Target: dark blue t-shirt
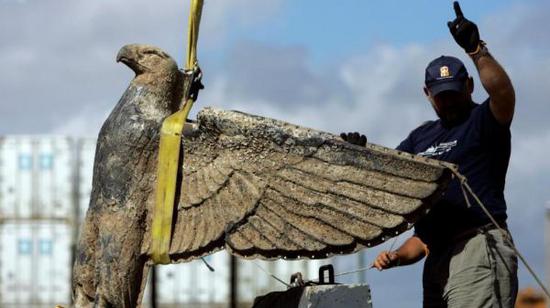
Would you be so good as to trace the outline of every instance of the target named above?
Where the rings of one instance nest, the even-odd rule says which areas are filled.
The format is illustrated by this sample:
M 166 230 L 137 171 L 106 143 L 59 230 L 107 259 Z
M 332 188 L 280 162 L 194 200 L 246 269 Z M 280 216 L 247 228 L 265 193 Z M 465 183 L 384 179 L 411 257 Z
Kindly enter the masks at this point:
M 504 197 L 505 180 L 511 149 L 511 136 L 509 126 L 501 125 L 492 114 L 488 99 L 482 104 L 475 104 L 472 108 L 468 117 L 464 122 L 453 127 L 444 127 L 440 120 L 427 122 L 411 132 L 409 136 L 397 147 L 398 150 L 453 163 L 459 165 L 459 172 L 466 176 L 471 187 L 491 213 L 497 220 L 506 221 L 506 203 Z M 458 180 L 454 178 L 451 182 L 445 194 L 426 216 L 419 220 L 415 226 L 415 233 L 429 246 L 449 245 L 449 240 L 468 229 L 486 224 L 491 221 L 474 200 L 470 199 L 472 207 L 468 209 Z

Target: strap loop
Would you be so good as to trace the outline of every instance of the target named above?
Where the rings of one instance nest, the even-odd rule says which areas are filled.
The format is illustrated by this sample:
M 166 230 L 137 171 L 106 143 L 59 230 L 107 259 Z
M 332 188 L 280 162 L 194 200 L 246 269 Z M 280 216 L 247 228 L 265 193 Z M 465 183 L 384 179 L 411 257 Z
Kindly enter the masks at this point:
M 181 110 L 166 118 L 162 125 L 160 138 L 157 184 L 153 217 L 151 242 L 152 240 L 151 257 L 155 264 L 166 264 L 170 263 L 169 252 L 172 232 L 173 216 L 178 172 L 181 165 L 180 156 L 182 131 L 190 110 L 199 93 L 197 88 L 196 92 L 188 91 L 194 95 L 188 94 L 183 98 L 185 102 Z M 201 85 L 200 80 L 200 72 L 196 55 L 199 26 L 202 12 L 203 0 L 192 0 L 189 20 L 188 49 L 186 65 L 186 70 L 192 70 L 194 74 L 199 71 L 198 76 L 193 76 L 192 85 L 196 82 L 195 77 L 198 77 L 198 84 Z

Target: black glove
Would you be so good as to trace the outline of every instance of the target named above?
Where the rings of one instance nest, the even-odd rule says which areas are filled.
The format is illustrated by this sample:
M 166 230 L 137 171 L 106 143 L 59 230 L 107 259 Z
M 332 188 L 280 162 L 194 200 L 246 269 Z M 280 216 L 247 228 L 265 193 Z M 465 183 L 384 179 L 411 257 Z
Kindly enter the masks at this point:
M 358 133 L 359 132 L 355 132 L 351 133 L 352 132 L 348 133 L 341 133 L 340 135 L 343 140 L 355 145 L 364 146 L 366 146 L 367 140 L 366 136 Z
M 448 22 L 448 26 L 451 33 L 457 44 L 461 46 L 466 52 L 471 53 L 476 51 L 479 45 L 480 41 L 480 37 L 478 27 L 472 22 L 464 17 L 459 4 L 457 0 L 454 3 L 454 8 L 456 15 L 456 19 L 452 21 Z

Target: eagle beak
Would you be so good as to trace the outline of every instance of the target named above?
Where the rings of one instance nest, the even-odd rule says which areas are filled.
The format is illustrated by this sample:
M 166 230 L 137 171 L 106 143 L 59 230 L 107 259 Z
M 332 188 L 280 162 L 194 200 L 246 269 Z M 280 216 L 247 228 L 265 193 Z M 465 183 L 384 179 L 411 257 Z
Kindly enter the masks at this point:
M 121 48 L 118 53 L 116 57 L 116 62 L 121 62 L 125 64 L 137 74 L 141 72 L 140 66 L 137 62 L 137 50 L 136 45 L 132 44 L 130 45 L 126 45 Z
M 131 45 L 127 45 L 123 47 L 119 50 L 119 51 L 116 58 L 116 62 L 121 62 L 125 63 L 129 61 L 131 61 L 129 60 L 135 57 L 133 57 L 134 51 L 133 53 L 133 48 L 131 48 Z

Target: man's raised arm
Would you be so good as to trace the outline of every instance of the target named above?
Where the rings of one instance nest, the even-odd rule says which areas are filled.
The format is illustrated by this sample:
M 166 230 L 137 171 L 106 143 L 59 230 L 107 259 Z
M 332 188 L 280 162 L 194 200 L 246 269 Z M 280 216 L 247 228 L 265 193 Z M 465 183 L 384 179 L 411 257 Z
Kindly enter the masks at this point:
M 500 64 L 492 57 L 484 43 L 480 38 L 477 26 L 472 22 L 464 17 L 458 2 L 454 1 L 454 6 L 456 17 L 454 21 L 448 23 L 449 29 L 455 40 L 471 57 L 479 73 L 480 79 L 483 86 L 490 96 L 490 107 L 493 114 L 499 123 L 506 125 L 510 124 L 513 118 L 515 103 L 515 93 L 511 82 L 508 76 Z

